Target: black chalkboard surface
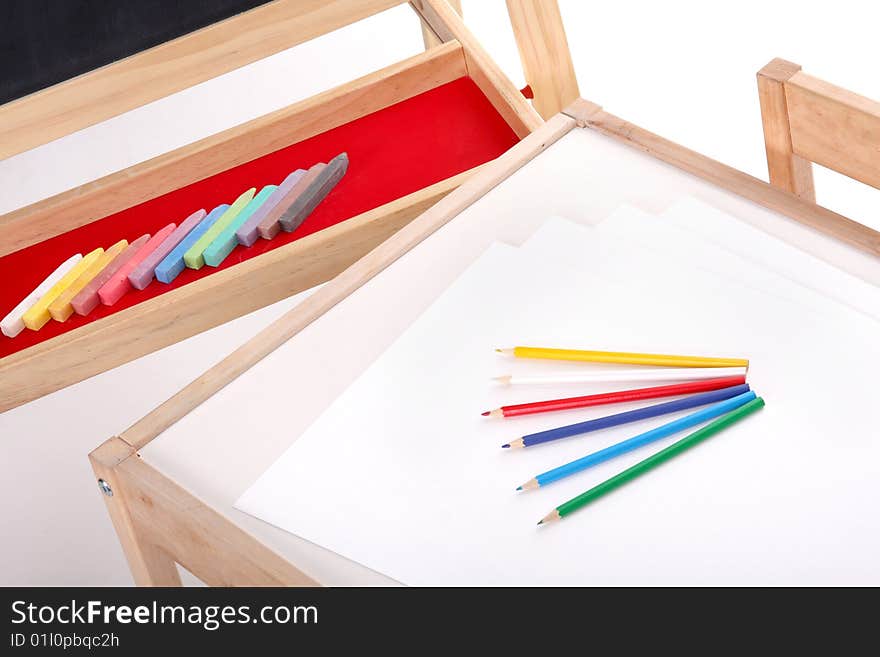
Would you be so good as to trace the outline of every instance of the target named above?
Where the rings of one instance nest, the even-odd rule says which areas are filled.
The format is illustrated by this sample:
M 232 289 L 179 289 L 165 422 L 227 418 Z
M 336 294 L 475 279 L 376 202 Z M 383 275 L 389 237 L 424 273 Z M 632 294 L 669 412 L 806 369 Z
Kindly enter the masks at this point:
M 265 3 L 270 0 L 0 0 L 0 104 L 44 88 L 206 26 Z

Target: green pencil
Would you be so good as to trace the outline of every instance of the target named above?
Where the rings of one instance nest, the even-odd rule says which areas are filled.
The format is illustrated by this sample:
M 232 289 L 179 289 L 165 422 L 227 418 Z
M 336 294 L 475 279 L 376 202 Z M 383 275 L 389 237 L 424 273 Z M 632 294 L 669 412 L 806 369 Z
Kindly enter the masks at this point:
M 759 397 L 724 415 L 662 450 L 581 494 L 560 505 L 538 522 L 539 525 L 559 520 L 645 473 L 714 435 L 764 406 L 764 399 Z

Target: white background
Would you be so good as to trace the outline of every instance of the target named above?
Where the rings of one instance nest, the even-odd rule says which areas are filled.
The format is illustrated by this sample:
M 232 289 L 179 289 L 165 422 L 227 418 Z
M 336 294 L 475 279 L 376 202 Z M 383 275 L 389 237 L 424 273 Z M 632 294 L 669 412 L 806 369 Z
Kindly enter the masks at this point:
M 583 96 L 622 117 L 763 179 L 767 178 L 754 73 L 776 55 L 797 62 L 810 73 L 873 98 L 880 98 L 880 79 L 877 75 L 876 19 L 868 2 L 741 2 L 729 5 L 682 0 L 659 3 L 637 0 L 608 3 L 559 0 Z M 174 346 L 175 371 L 156 373 L 157 356 L 150 356 L 0 416 L 0 461 L 4 465 L 0 491 L 0 585 L 126 585 L 132 582 L 86 459 L 87 453 L 114 432 L 120 431 L 231 349 L 246 331 L 261 325 L 279 309 L 269 309 L 238 328 L 221 327 L 199 341 L 200 349 Z M 408 7 L 402 7 L 0 163 L 0 215 L 260 115 L 418 52 L 422 48 L 418 24 Z M 519 87 L 525 84 L 502 0 L 464 0 L 465 21 Z M 816 168 L 819 203 L 879 228 L 880 192 Z M 138 387 L 139 394 L 127 394 L 122 383 L 140 375 L 152 377 L 151 385 Z

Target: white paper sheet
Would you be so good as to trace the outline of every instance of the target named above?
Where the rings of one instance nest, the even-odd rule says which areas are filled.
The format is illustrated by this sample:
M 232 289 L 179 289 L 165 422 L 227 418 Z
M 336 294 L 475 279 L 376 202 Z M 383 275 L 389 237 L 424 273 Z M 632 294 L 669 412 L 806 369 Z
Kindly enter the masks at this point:
M 874 327 L 880 330 L 880 324 L 864 324 L 871 316 L 770 270 L 764 266 L 720 247 L 698 234 L 679 227 L 665 218 L 653 215 L 625 204 L 591 228 L 560 217 L 552 217 L 523 244 L 522 251 L 526 253 L 533 249 L 540 251 L 556 248 L 557 257 L 575 268 L 585 256 L 606 275 L 629 279 L 641 275 L 650 268 L 667 277 L 689 277 L 710 271 L 715 277 L 798 304 L 807 312 L 850 320 L 863 327 Z M 640 267 L 631 267 L 632 258 L 638 258 Z M 589 235 L 593 230 L 599 236 Z
M 694 198 L 686 198 L 672 205 L 661 217 L 747 259 L 783 276 L 880 320 L 880 287 L 858 278 L 755 227 L 731 217 L 711 206 Z
M 880 363 L 877 342 L 864 327 L 815 314 L 795 304 L 705 272 L 688 276 L 671 264 L 661 272 L 634 254 L 623 278 L 608 274 L 579 245 L 558 243 L 549 251 L 494 246 L 457 280 L 236 503 L 238 508 L 408 584 L 879 583 L 875 554 L 880 550 L 880 521 L 874 511 L 880 492 L 875 474 L 880 450 L 872 409 L 874 376 Z M 491 348 L 520 343 L 551 344 L 616 349 L 747 356 L 752 359 L 751 382 L 768 401 L 767 409 L 704 445 L 559 524 L 538 530 L 533 523 L 555 506 L 671 442 L 673 438 L 535 492 L 514 495 L 513 488 L 535 474 L 675 417 L 670 416 L 510 454 L 498 445 L 522 434 L 629 408 L 622 406 L 492 422 L 478 416 L 486 407 L 537 399 L 536 391 L 494 387 L 486 379 L 512 364 L 501 362 Z M 590 386 L 541 386 L 541 398 L 598 391 Z M 610 242 L 594 232 L 582 243 L 604 252 Z

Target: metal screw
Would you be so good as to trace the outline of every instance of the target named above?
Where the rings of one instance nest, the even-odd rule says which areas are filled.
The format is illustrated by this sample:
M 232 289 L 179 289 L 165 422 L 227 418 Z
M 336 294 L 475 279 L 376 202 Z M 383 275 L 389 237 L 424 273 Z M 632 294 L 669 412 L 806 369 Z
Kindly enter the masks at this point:
M 108 482 L 102 479 L 98 479 L 98 484 L 99 488 L 106 496 L 111 497 L 113 496 L 113 492 L 111 487 Z

